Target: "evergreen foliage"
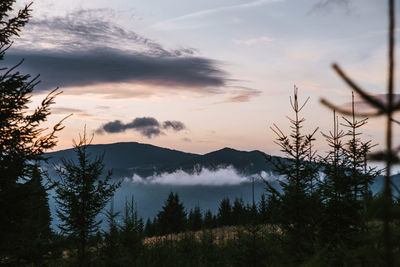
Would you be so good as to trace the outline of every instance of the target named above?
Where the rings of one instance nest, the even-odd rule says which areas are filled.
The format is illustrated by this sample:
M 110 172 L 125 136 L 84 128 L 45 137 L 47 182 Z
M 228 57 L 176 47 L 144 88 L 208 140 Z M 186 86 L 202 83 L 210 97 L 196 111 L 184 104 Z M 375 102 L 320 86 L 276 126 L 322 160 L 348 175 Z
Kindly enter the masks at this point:
M 201 229 L 203 224 L 202 215 L 201 210 L 199 206 L 194 206 L 196 207 L 192 210 L 190 210 L 188 217 L 188 230 L 193 231 L 197 231 Z
M 50 226 L 50 220 L 47 202 L 47 194 L 42 182 L 42 171 L 37 167 L 40 161 L 44 160 L 43 153 L 55 146 L 57 141 L 56 132 L 62 130 L 61 122 L 55 125 L 50 132 L 41 126 L 50 114 L 50 108 L 57 94 L 56 89 L 47 95 L 36 109 L 32 112 L 28 112 L 32 92 L 39 82 L 37 76 L 32 78 L 29 74 L 21 74 L 16 69 L 22 64 L 22 60 L 17 65 L 10 67 L 2 65 L 0 69 L 0 215 L 0 263 L 15 265 L 22 264 L 34 264 L 41 260 L 49 244 Z M 21 30 L 29 20 L 31 11 L 29 4 L 19 11 L 15 17 L 11 16 L 15 0 L 3 0 L 0 4 L 0 62 L 3 62 L 6 51 L 11 47 L 13 37 L 18 37 Z
M 175 233 L 183 232 L 186 228 L 186 222 L 187 224 L 186 215 L 183 204 L 180 202 L 178 194 L 173 194 L 171 191 L 168 198 L 164 204 L 161 211 L 157 214 L 158 228 L 160 234 Z
M 54 183 L 56 192 L 57 214 L 62 222 L 59 226 L 63 233 L 71 235 L 76 241 L 78 245 L 78 261 L 80 266 L 89 266 L 88 248 L 89 240 L 91 235 L 99 231 L 99 226 L 101 221 L 96 218 L 103 209 L 118 187 L 119 183 L 110 184 L 111 172 L 106 173 L 105 178 L 101 178 L 104 168 L 101 155 L 92 160 L 87 152 L 87 148 L 91 141 L 86 138 L 86 130 L 84 134 L 77 144 L 74 140 L 74 148 L 77 157 L 77 161 L 63 159 L 61 167 L 56 170 L 60 176 L 60 180 Z
M 217 222 L 218 226 L 223 226 L 232 225 L 232 207 L 229 198 L 224 198 L 220 203 L 218 210 L 217 218 Z
M 132 195 L 130 204 L 126 199 L 125 206 L 125 214 L 123 218 L 123 223 L 120 229 L 120 238 L 122 253 L 121 261 L 123 266 L 135 266 L 137 259 L 140 254 L 142 250 L 143 228 L 143 223 L 142 219 L 138 217 L 137 210 L 135 206 L 134 200 Z
M 114 199 L 112 199 L 110 205 L 110 210 L 106 212 L 106 214 L 108 225 L 108 232 L 104 232 L 104 243 L 101 251 L 102 259 L 106 266 L 115 267 L 122 266 L 119 259 L 121 256 L 121 247 L 119 243 L 120 239 L 120 232 L 118 228 L 118 224 L 116 220 L 120 213 L 114 211 Z
M 316 240 L 316 224 L 320 210 L 319 193 L 315 186 L 319 183 L 319 166 L 316 161 L 315 151 L 313 151 L 313 146 L 314 136 L 318 128 L 309 134 L 303 134 L 302 129 L 305 119 L 300 117 L 300 113 L 309 99 L 307 99 L 303 104 L 299 104 L 298 97 L 298 90 L 296 86 L 294 88 L 294 97 L 290 99 L 291 106 L 294 112 L 294 119 L 289 118 L 291 125 L 291 135 L 284 134 L 275 124 L 272 130 L 276 133 L 277 137 L 276 143 L 281 147 L 281 151 L 287 156 L 287 160 L 282 160 L 278 158 L 272 161 L 275 167 L 276 172 L 284 177 L 279 182 L 282 188 L 282 193 L 280 193 L 266 182 L 266 184 L 271 194 L 279 199 L 279 209 L 273 211 L 273 217 L 277 217 L 280 226 L 286 239 L 287 251 L 291 258 L 293 264 L 297 264 L 313 253 L 313 245 Z

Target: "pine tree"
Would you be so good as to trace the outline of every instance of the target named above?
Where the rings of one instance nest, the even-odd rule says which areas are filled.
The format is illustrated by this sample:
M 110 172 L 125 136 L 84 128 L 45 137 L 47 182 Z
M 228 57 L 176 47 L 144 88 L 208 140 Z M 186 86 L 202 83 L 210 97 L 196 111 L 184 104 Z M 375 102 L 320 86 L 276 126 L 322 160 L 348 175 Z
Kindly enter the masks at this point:
M 235 225 L 241 225 L 245 223 L 246 217 L 246 211 L 244 205 L 243 199 L 241 198 L 235 198 L 232 209 L 232 224 Z
M 197 231 L 201 229 L 203 224 L 201 210 L 199 206 L 198 205 L 192 210 L 190 210 L 188 218 L 188 229 L 192 231 Z
M 120 213 L 114 211 L 114 199 L 112 199 L 110 205 L 110 210 L 106 212 L 106 215 L 109 229 L 104 234 L 104 242 L 103 246 L 101 250 L 103 260 L 107 266 L 113 267 L 122 266 L 120 263 L 120 255 L 121 251 L 120 242 L 120 233 L 118 224 L 116 220 Z
M 59 181 L 54 182 L 56 195 L 57 214 L 62 223 L 58 226 L 64 233 L 69 234 L 72 238 L 76 240 L 78 247 L 78 260 L 80 266 L 89 266 L 88 247 L 89 239 L 92 234 L 98 232 L 101 221 L 96 219 L 107 203 L 114 194 L 115 190 L 119 187 L 120 183 L 116 183 L 110 184 L 111 174 L 110 170 L 106 175 L 105 178 L 101 178 L 104 169 L 103 156 L 99 156 L 92 160 L 87 150 L 91 141 L 87 139 L 85 130 L 84 136 L 80 138 L 78 143 L 74 142 L 74 148 L 77 158 L 77 162 L 71 159 L 62 159 L 62 167 L 58 168 L 57 171 L 60 177 Z
M 231 206 L 229 198 L 224 198 L 220 203 L 218 210 L 217 219 L 218 226 L 226 226 L 231 225 L 233 224 L 232 219 L 232 206 Z
M 173 194 L 171 191 L 168 198 L 164 204 L 161 211 L 157 215 L 158 226 L 159 234 L 165 235 L 163 234 L 176 233 L 183 232 L 186 228 L 186 213 L 183 204 L 180 202 L 178 194 Z
M 310 134 L 303 134 L 302 129 L 305 119 L 300 117 L 300 113 L 309 99 L 307 99 L 301 106 L 298 100 L 298 90 L 296 86 L 294 88 L 294 96 L 290 101 L 295 117 L 289 118 L 291 125 L 292 132 L 289 136 L 283 133 L 278 126 L 274 125 L 272 129 L 277 136 L 277 144 L 281 147 L 281 151 L 288 157 L 284 160 L 279 158 L 271 159 L 277 173 L 285 177 L 279 181 L 282 188 L 283 193 L 280 193 L 267 183 L 268 189 L 271 195 L 278 198 L 280 203 L 279 210 L 275 210 L 278 214 L 280 226 L 286 239 L 287 252 L 291 257 L 292 263 L 297 264 L 303 261 L 305 257 L 313 253 L 313 244 L 316 238 L 316 231 L 315 227 L 318 217 L 320 207 L 319 194 L 315 189 L 315 185 L 319 182 L 318 170 L 319 166 L 316 161 L 315 152 L 312 145 L 317 128 Z
M 323 134 L 331 148 L 327 155 L 323 160 L 325 164 L 324 169 L 325 176 L 321 188 L 325 206 L 320 226 L 321 230 L 320 237 L 322 246 L 326 248 L 330 255 L 325 256 L 326 260 L 332 260 L 331 264 L 338 265 L 342 265 L 346 254 L 362 245 L 360 243 L 361 237 L 366 229 L 365 214 L 367 209 L 366 204 L 371 195 L 370 186 L 379 173 L 373 168 L 368 167 L 367 162 L 367 157 L 372 146 L 370 141 L 364 142 L 361 139 L 358 130 L 367 123 L 367 117 L 359 121 L 355 119 L 354 99 L 354 95 L 352 95 L 352 103 L 351 120 L 344 117 L 345 123 L 340 125 L 335 111 L 333 113 L 333 130 L 327 134 Z M 349 128 L 347 133 L 339 129 L 339 125 Z M 345 137 L 349 137 L 347 141 L 343 142 Z
M 263 195 L 262 193 L 260 201 L 258 205 L 258 209 L 259 219 L 258 221 L 263 224 L 267 223 L 268 221 L 268 204 L 264 193 Z
M 211 229 L 216 227 L 217 223 L 216 224 L 216 219 L 215 214 L 214 216 L 210 210 L 207 210 L 205 214 L 204 213 L 203 225 L 203 229 Z
M 143 228 L 143 223 L 142 219 L 138 217 L 137 210 L 132 195 L 130 203 L 126 200 L 125 203 L 125 214 L 123 218 L 123 223 L 121 227 L 121 232 L 122 258 L 122 266 L 136 266 L 136 261 L 142 250 Z
M 33 170 L 31 179 L 25 183 L 23 188 L 26 198 L 24 199 L 25 203 L 23 214 L 26 214 L 22 218 L 21 223 L 25 238 L 24 239 L 25 244 L 21 245 L 17 253 L 19 253 L 19 258 L 23 259 L 28 262 L 38 265 L 42 263 L 44 259 L 52 250 L 51 246 L 52 232 L 50 228 L 51 217 L 50 214 L 50 210 L 48 202 L 48 195 L 46 189 L 43 184 L 43 180 L 42 173 L 38 165 Z
M 42 219 L 28 223 L 23 219 L 36 217 L 40 211 L 28 206 L 26 202 L 27 198 L 31 199 L 32 204 L 44 203 L 43 210 L 47 215 L 45 200 L 46 196 L 41 183 L 37 179 L 30 181 L 36 173 L 39 162 L 44 159 L 43 154 L 56 145 L 57 140 L 56 133 L 62 129 L 61 122 L 55 125 L 51 131 L 47 132 L 41 125 L 47 118 L 50 113 L 50 108 L 57 94 L 55 90 L 45 97 L 39 106 L 32 112 L 28 112 L 31 94 L 38 82 L 38 76 L 33 78 L 29 75 L 24 75 L 15 70 L 23 63 L 21 62 L 10 68 L 3 65 L 0 68 L 0 215 L 0 261 L 5 264 L 15 265 L 20 264 L 27 264 L 34 259 L 21 251 L 30 250 L 36 261 L 40 257 L 42 246 L 33 246 L 35 242 L 43 243 L 48 237 L 42 233 L 48 233 L 49 217 L 45 214 Z M 11 46 L 13 37 L 17 37 L 30 18 L 30 5 L 25 6 L 15 17 L 10 17 L 16 0 L 2 0 L 0 4 L 0 63 L 4 60 L 5 53 Z M 37 193 L 31 194 L 31 189 Z

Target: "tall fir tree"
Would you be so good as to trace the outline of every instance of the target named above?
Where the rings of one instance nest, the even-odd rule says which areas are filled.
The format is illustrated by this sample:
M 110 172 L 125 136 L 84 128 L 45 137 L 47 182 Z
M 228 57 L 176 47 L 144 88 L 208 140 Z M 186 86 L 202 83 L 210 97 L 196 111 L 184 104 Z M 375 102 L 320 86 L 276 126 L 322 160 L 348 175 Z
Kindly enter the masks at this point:
M 300 117 L 300 113 L 308 101 L 308 99 L 302 104 L 299 103 L 298 96 L 298 90 L 296 86 L 294 88 L 294 96 L 290 100 L 291 106 L 294 112 L 294 118 L 289 118 L 292 130 L 290 135 L 284 134 L 279 127 L 274 124 L 272 129 L 277 136 L 276 143 L 281 147 L 281 151 L 288 157 L 284 160 L 279 158 L 271 159 L 277 173 L 284 177 L 279 182 L 283 192 L 281 193 L 267 183 L 268 189 L 271 195 L 278 198 L 280 203 L 279 210 L 275 210 L 281 228 L 285 237 L 287 253 L 291 256 L 287 258 L 293 264 L 297 264 L 313 253 L 313 245 L 316 238 L 316 230 L 315 228 L 320 208 L 319 193 L 315 190 L 315 186 L 319 181 L 318 166 L 312 144 L 317 128 L 309 134 L 302 133 L 303 124 L 305 119 Z
M 188 230 L 193 231 L 197 231 L 201 229 L 203 223 L 201 210 L 199 205 L 195 206 L 193 210 L 191 209 L 188 216 Z
M 43 154 L 56 145 L 57 140 L 56 133 L 62 129 L 61 122 L 55 125 L 50 132 L 41 126 L 50 114 L 50 108 L 57 94 L 55 90 L 46 96 L 41 103 L 33 112 L 29 111 L 30 98 L 34 89 L 39 83 L 38 76 L 33 78 L 29 75 L 20 74 L 16 69 L 23 63 L 22 59 L 18 64 L 12 67 L 8 67 L 3 64 L 0 68 L 0 215 L 0 263 L 13 265 L 24 264 L 29 264 L 41 257 L 43 244 L 48 237 L 50 223 L 46 203 L 46 193 L 39 177 L 37 165 L 44 159 Z M 29 5 L 18 11 L 17 15 L 12 16 L 15 0 L 2 0 L 0 4 L 0 64 L 4 61 L 5 53 L 11 46 L 13 37 L 18 37 L 20 31 L 29 20 L 31 11 Z M 33 206 L 41 204 L 44 209 L 37 209 Z M 26 204 L 29 197 L 32 206 Z M 33 222 L 27 222 L 27 218 L 31 218 Z M 37 246 L 32 244 L 42 244 Z
M 121 233 L 120 236 L 122 255 L 122 266 L 136 266 L 137 259 L 141 252 L 143 247 L 142 243 L 143 235 L 143 222 L 141 218 L 139 218 L 133 196 L 132 195 L 130 203 L 127 199 L 125 202 L 125 212 L 120 230 Z
M 59 227 L 63 233 L 69 234 L 77 242 L 78 256 L 78 262 L 79 266 L 90 266 L 88 251 L 89 238 L 94 234 L 98 232 L 101 221 L 96 218 L 114 194 L 115 190 L 119 187 L 120 183 L 110 183 L 111 177 L 111 170 L 102 178 L 103 170 L 104 172 L 103 156 L 97 156 L 93 160 L 87 150 L 91 142 L 86 136 L 86 129 L 82 138 L 80 135 L 79 143 L 74 142 L 74 149 L 78 161 L 62 159 L 62 166 L 57 169 L 60 179 L 54 182 L 56 195 L 57 214 L 61 221 Z
M 332 265 L 342 265 L 347 260 L 346 256 L 350 252 L 360 247 L 361 235 L 365 235 L 366 226 L 365 217 L 367 206 L 371 196 L 370 186 L 379 173 L 375 168 L 368 167 L 367 162 L 367 157 L 372 147 L 371 141 L 363 142 L 360 137 L 359 129 L 367 123 L 367 119 L 356 120 L 355 115 L 355 109 L 354 94 L 352 94 L 352 100 L 351 119 L 343 118 L 345 122 L 341 125 L 334 109 L 333 114 L 333 130 L 327 134 L 323 134 L 331 149 L 323 160 L 325 177 L 321 185 L 324 207 L 323 215 L 321 218 L 320 237 L 321 247 L 325 248 L 326 252 L 325 258 L 327 263 Z M 340 125 L 349 129 L 348 132 L 339 129 Z
M 233 224 L 232 217 L 232 207 L 229 198 L 224 198 L 220 203 L 218 209 L 217 220 L 218 226 L 226 226 L 231 225 Z
M 178 194 L 170 192 L 167 200 L 166 200 L 162 209 L 157 215 L 157 219 L 158 223 L 157 227 L 160 234 L 165 235 L 163 234 L 176 233 L 183 232 L 186 228 L 187 221 L 186 218 L 186 213 L 183 204 L 180 202 Z
M 102 259 L 107 266 L 112 267 L 117 267 L 122 266 L 120 260 L 121 255 L 120 236 L 119 226 L 117 220 L 119 213 L 114 211 L 114 199 L 112 199 L 110 205 L 110 209 L 106 213 L 107 220 L 108 226 L 108 231 L 104 233 L 104 243 L 101 250 Z

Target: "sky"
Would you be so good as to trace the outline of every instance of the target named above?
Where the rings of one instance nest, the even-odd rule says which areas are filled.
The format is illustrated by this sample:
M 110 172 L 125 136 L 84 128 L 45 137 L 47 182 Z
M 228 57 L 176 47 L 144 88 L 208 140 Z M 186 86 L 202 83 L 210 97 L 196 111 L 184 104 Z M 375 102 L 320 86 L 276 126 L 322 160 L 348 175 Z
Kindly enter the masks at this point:
M 336 61 L 360 85 L 374 95 L 384 94 L 386 81 L 387 27 L 387 3 L 381 0 L 217 0 L 190 1 L 176 0 L 84 0 L 35 0 L 32 6 L 32 18 L 6 55 L 6 63 L 12 65 L 24 58 L 20 71 L 34 76 L 40 74 L 41 83 L 36 87 L 30 108 L 34 108 L 48 92 L 58 86 L 63 93 L 57 97 L 46 126 L 50 127 L 69 114 L 74 114 L 64 122 L 65 129 L 58 134 L 59 142 L 55 150 L 70 148 L 72 143 L 85 128 L 95 135 L 92 143 L 139 142 L 195 153 L 205 153 L 226 147 L 242 150 L 260 150 L 270 154 L 280 154 L 271 126 L 275 123 L 286 133 L 291 131 L 287 116 L 292 116 L 289 99 L 296 84 L 301 102 L 311 97 L 301 114 L 306 118 L 303 130 L 307 133 L 318 127 L 316 147 L 323 154 L 328 148 L 320 131 L 327 132 L 332 128 L 332 111 L 320 104 L 320 99 L 325 98 L 338 105 L 347 106 L 351 98 L 351 91 L 330 67 Z M 384 122 L 380 119 L 370 119 L 363 131 L 365 138 L 384 145 Z M 368 107 L 359 102 L 358 109 L 367 111 Z M 22 7 L 27 1 L 17 0 L 17 6 Z

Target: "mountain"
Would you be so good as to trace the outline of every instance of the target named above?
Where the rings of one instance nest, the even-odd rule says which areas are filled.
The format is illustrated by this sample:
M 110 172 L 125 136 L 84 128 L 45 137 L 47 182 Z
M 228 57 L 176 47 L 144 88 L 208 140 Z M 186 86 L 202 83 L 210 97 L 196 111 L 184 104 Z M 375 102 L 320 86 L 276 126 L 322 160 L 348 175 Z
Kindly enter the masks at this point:
M 147 144 L 143 144 L 135 142 L 118 142 L 120 143 L 93 145 L 88 145 L 88 151 L 91 157 L 100 156 L 104 154 L 104 159 L 105 169 L 113 169 L 113 177 L 131 177 L 134 173 L 144 177 L 152 175 L 159 170 L 161 170 L 182 161 L 188 160 L 198 155 L 155 146 Z M 63 159 L 75 159 L 76 155 L 73 149 L 68 149 L 45 154 L 49 159 L 49 164 L 53 164 L 57 165 Z
M 104 159 L 105 169 L 112 169 L 114 178 L 125 177 L 131 177 L 135 174 L 145 178 L 155 174 L 168 173 L 172 173 L 178 170 L 182 170 L 190 174 L 196 172 L 200 172 L 202 168 L 214 170 L 231 166 L 241 175 L 251 175 L 260 173 L 261 171 L 270 172 L 273 168 L 271 164 L 265 159 L 268 155 L 260 151 L 253 151 L 249 152 L 226 148 L 202 155 L 188 153 L 136 142 L 123 142 L 119 143 L 96 145 L 89 145 L 88 149 L 89 155 L 93 157 L 105 154 Z M 50 166 L 59 164 L 62 158 L 69 159 L 75 159 L 75 154 L 73 149 L 68 149 L 45 154 L 49 159 Z
M 181 169 L 188 173 L 199 172 L 203 168 L 214 170 L 231 166 L 240 174 L 244 176 L 258 174 L 263 171 L 268 172 L 273 170 L 272 164 L 266 159 L 269 155 L 257 150 L 248 152 L 244 151 L 240 151 L 230 148 L 223 148 L 223 149 L 208 153 L 203 155 L 199 155 L 186 160 L 164 171 L 168 172 L 172 172 L 177 169 Z

